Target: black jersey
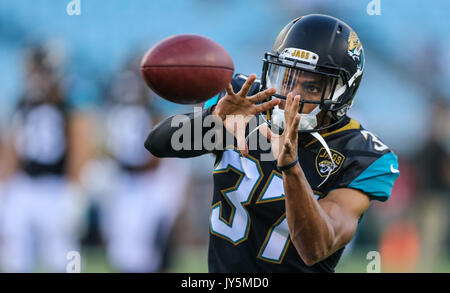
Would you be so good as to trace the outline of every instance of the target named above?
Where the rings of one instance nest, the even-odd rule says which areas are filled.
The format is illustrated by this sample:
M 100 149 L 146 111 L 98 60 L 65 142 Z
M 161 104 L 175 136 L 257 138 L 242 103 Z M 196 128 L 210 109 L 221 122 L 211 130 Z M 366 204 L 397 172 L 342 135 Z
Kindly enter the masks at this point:
M 107 146 L 109 151 L 113 157 L 118 163 L 121 168 L 128 171 L 136 171 L 145 170 L 152 157 L 147 152 L 142 146 L 141 143 L 145 138 L 152 126 L 153 121 L 149 110 L 143 105 L 136 103 L 116 103 L 108 108 L 107 113 Z
M 339 250 L 324 260 L 312 266 L 307 266 L 302 260 L 290 240 L 288 224 L 286 219 L 285 198 L 281 172 L 277 169 L 276 162 L 264 159 L 262 155 L 271 151 L 251 150 L 246 157 L 241 157 L 236 148 L 232 147 L 216 153 L 217 159 L 213 170 L 214 184 L 214 192 L 210 217 L 210 237 L 208 261 L 210 272 L 333 272 L 344 248 Z M 372 133 L 366 130 L 356 121 L 348 117 L 344 121 L 323 135 L 331 151 L 332 160 L 321 144 L 310 135 L 301 135 L 298 152 L 300 165 L 318 200 L 322 199 L 331 191 L 338 188 L 353 188 L 364 192 L 372 199 L 384 201 L 389 198 L 393 184 L 399 174 L 396 155 Z M 169 120 L 157 126 L 152 132 L 146 142 L 146 147 L 156 155 L 184 157 L 199 155 L 207 151 L 185 152 L 168 151 L 172 150 L 163 134 L 169 135 Z M 246 77 L 238 76 L 232 82 L 235 92 L 244 82 Z M 218 102 L 220 95 L 207 103 L 203 115 L 211 112 L 210 106 Z M 258 85 L 254 84 L 250 95 L 258 91 Z M 321 185 L 330 171 L 330 177 Z M 159 140 L 161 144 L 150 142 Z
M 15 148 L 18 155 L 22 170 L 26 173 L 32 176 L 36 176 L 46 174 L 53 174 L 62 175 L 65 171 L 65 165 L 67 158 L 67 109 L 63 104 L 59 104 L 43 102 L 29 102 L 25 101 L 20 103 L 15 113 L 13 120 L 13 124 L 15 139 Z

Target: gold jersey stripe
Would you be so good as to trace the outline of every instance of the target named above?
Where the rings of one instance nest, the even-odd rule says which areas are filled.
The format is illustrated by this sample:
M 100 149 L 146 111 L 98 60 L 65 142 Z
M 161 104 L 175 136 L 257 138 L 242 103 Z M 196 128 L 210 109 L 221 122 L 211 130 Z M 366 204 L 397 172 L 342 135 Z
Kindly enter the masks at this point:
M 350 122 L 344 126 L 338 129 L 328 133 L 323 134 L 322 137 L 324 138 L 333 134 L 347 130 L 354 129 L 359 129 L 360 127 L 360 123 L 355 120 L 352 117 L 350 121 Z M 314 139 L 306 145 L 305 148 L 311 145 L 316 142 L 317 142 L 317 139 Z

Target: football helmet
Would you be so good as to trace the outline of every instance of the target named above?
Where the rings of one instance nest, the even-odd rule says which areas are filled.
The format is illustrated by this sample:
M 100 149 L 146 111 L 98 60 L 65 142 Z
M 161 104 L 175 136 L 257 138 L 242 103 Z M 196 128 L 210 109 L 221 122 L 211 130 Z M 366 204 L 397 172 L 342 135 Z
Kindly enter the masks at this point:
M 302 113 L 298 132 L 316 132 L 333 127 L 342 121 L 351 105 L 362 78 L 364 67 L 364 54 L 362 44 L 353 29 L 341 20 L 327 15 L 311 14 L 294 19 L 283 28 L 276 39 L 272 52 L 266 52 L 264 56 L 261 82 L 262 90 L 272 87 L 276 88 L 276 93 L 267 100 L 278 98 L 285 100 L 288 92 L 301 95 L 299 112 Z M 284 112 L 279 105 L 266 112 L 267 124 L 281 129 L 285 128 Z M 330 121 L 326 126 L 325 120 Z

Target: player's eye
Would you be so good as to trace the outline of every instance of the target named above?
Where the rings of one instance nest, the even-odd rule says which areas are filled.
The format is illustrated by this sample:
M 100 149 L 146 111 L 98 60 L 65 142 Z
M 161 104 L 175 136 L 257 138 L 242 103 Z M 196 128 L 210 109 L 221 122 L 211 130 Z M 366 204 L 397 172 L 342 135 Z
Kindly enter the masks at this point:
M 309 88 L 308 86 L 308 91 L 314 93 L 319 93 L 320 91 L 320 89 L 319 88 L 314 86 L 310 86 Z
M 303 87 L 304 89 L 307 93 L 316 94 L 321 92 L 321 87 L 320 87 L 316 85 L 311 84 L 307 84 Z

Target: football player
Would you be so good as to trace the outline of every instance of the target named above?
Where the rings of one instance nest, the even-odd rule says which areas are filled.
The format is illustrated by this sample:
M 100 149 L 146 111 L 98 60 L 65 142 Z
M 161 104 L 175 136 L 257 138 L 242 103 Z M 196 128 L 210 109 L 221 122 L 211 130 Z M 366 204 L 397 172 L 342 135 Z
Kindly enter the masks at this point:
M 78 231 L 84 206 L 84 194 L 81 189 L 80 178 L 81 170 L 91 155 L 90 132 L 90 121 L 85 115 L 75 111 L 69 106 L 62 76 L 58 51 L 53 47 L 44 44 L 28 49 L 25 60 L 25 71 L 26 75 L 23 95 L 14 114 L 5 152 L 8 167 L 6 172 L 8 177 L 3 196 L 4 212 L 0 221 L 0 231 L 3 241 L 0 252 L 2 256 L 2 269 L 6 272 L 32 272 L 38 268 L 56 272 L 66 272 L 67 254 L 73 250 L 79 251 Z
M 225 125 L 221 135 L 234 133 L 236 146 L 211 151 L 217 156 L 213 174 L 215 188 L 210 217 L 209 272 L 333 272 L 345 247 L 353 237 L 362 216 L 373 200 L 385 201 L 389 198 L 394 182 L 399 175 L 396 155 L 376 136 L 346 114 L 352 104 L 364 71 L 364 53 L 362 45 L 355 31 L 341 20 L 325 15 L 307 15 L 293 20 L 284 27 L 277 37 L 272 51 L 265 54 L 261 81 L 257 81 L 255 76 L 236 75 L 225 92 L 207 102 L 202 113 L 204 119 L 210 114 Z M 148 136 L 144 146 L 157 157 L 190 157 L 205 154 L 208 150 L 175 150 L 171 145 L 171 135 L 181 127 L 171 127 L 172 116 L 156 126 Z M 244 123 L 259 112 L 265 120 L 256 129 L 248 129 L 245 135 L 229 120 L 232 115 L 242 115 Z M 263 150 L 258 143 L 257 148 L 248 148 L 245 139 L 254 134 L 269 139 L 274 160 L 262 159 Z M 191 126 L 196 115 L 190 113 Z M 204 134 L 213 127 L 203 127 Z
M 167 249 L 170 233 L 184 202 L 189 177 L 186 163 L 175 159 L 159 159 L 151 155 L 142 147 L 142 143 L 154 123 L 157 112 L 151 101 L 148 90 L 142 82 L 138 70 L 140 61 L 133 57 L 119 73 L 113 84 L 106 109 L 106 124 L 107 150 L 118 169 L 108 183 L 108 189 L 102 190 L 106 195 L 102 204 L 102 230 L 105 237 L 108 257 L 115 269 L 121 272 L 160 272 L 168 269 Z M 177 170 L 177 180 L 173 181 L 171 170 Z

